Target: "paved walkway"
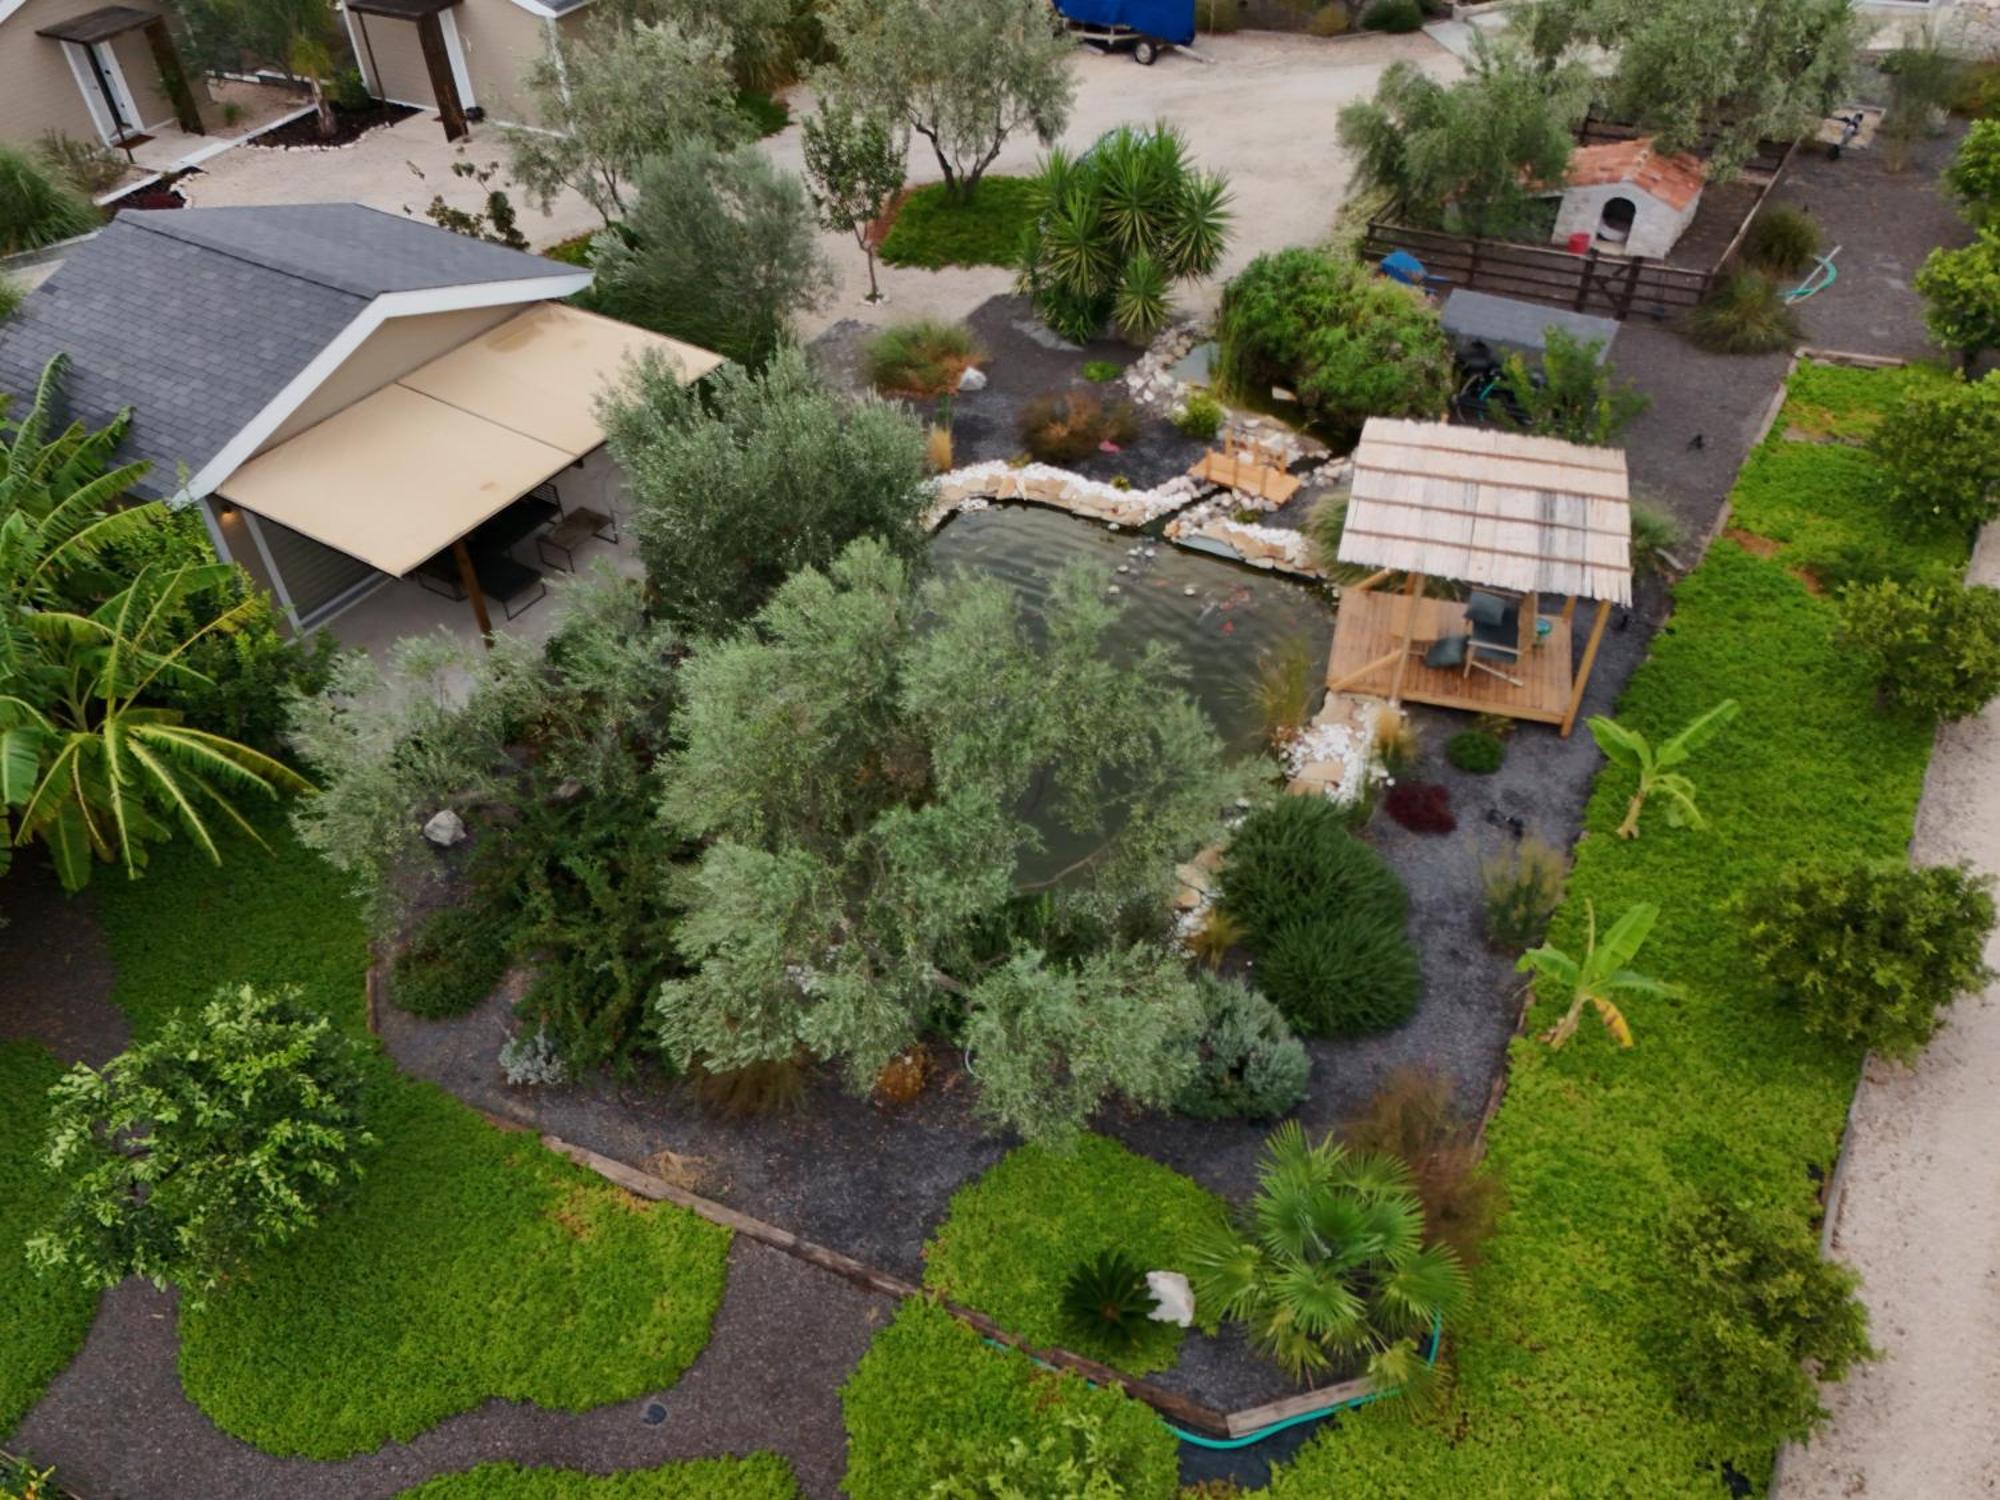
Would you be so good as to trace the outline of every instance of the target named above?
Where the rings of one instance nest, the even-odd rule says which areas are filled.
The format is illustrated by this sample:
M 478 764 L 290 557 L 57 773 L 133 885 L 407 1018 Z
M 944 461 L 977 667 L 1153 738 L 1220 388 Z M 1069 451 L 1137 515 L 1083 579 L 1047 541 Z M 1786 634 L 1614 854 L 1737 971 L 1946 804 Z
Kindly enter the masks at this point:
M 1856 1098 L 1844 1193 L 1832 1232 L 1832 1252 L 1860 1272 L 1880 1359 L 1825 1394 L 1834 1421 L 1808 1446 L 1786 1454 L 1777 1500 L 1848 1500 L 1848 1496 L 1968 1498 L 2000 1492 L 2000 1152 L 2000 983 L 1977 999 L 1959 1002 L 1945 1027 L 1911 1068 L 1871 1060 Z M 1919 864 L 1965 861 L 2000 874 L 2000 703 L 1979 718 L 1945 730 L 1930 769 L 1912 851 Z M 2000 526 L 1986 531 L 1972 567 L 1973 581 L 2000 585 Z M 2000 936 L 1989 943 L 1988 962 L 2000 967 Z

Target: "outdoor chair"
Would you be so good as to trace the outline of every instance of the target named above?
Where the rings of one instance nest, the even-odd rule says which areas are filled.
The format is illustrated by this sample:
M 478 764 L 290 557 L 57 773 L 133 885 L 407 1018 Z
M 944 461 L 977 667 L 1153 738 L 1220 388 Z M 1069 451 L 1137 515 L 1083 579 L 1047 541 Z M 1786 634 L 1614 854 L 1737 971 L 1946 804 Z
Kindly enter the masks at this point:
M 615 517 L 593 509 L 581 507 L 575 511 L 569 512 L 549 530 L 535 538 L 541 560 L 553 566 L 563 566 L 571 573 L 577 572 L 575 550 L 592 537 L 616 544 L 621 539 Z M 551 552 L 560 554 L 563 561 L 559 564 Z
M 1473 670 L 1484 671 L 1517 687 L 1523 685 L 1521 679 L 1481 658 L 1490 657 L 1509 664 L 1518 663 L 1521 655 L 1521 600 L 1475 589 L 1468 596 L 1465 607 L 1465 617 L 1470 629 L 1466 639 L 1464 673 L 1468 677 Z

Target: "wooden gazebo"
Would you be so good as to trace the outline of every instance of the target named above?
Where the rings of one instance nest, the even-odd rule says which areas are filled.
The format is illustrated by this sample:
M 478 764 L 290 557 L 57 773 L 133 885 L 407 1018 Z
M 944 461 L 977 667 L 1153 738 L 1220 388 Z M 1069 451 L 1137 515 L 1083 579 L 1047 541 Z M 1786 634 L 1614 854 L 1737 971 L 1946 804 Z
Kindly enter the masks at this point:
M 1379 570 L 1342 594 L 1328 672 L 1327 688 L 1557 724 L 1565 737 L 1572 730 L 1612 606 L 1631 604 L 1630 509 L 1624 452 L 1520 434 L 1397 419 L 1369 420 L 1354 456 L 1353 488 L 1338 554 L 1340 562 Z M 1579 598 L 1597 601 L 1580 662 L 1573 655 L 1576 605 Z M 1426 577 L 1470 585 L 1466 601 L 1427 597 Z M 1543 604 L 1560 598 L 1560 611 L 1544 615 Z

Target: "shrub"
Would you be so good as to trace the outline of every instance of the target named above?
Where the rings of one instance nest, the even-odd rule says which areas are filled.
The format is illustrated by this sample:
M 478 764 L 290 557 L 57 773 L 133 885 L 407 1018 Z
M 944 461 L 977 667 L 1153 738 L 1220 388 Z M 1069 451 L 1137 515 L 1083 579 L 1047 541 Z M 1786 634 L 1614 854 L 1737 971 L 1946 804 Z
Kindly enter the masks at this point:
M 925 1250 L 925 1285 L 931 1291 L 984 1313 L 1012 1333 L 1038 1345 L 1061 1344 L 1135 1374 L 1172 1365 L 1184 1335 L 1178 1325 L 1143 1317 L 1122 1333 L 1077 1324 L 1067 1309 L 1066 1289 L 1079 1263 L 1110 1253 L 1142 1270 L 1184 1268 L 1189 1247 L 1224 1216 L 1221 1201 L 1188 1178 L 1098 1135 L 1084 1135 L 1065 1153 L 1029 1145 L 1013 1151 L 979 1178 L 954 1192 L 945 1220 Z
M 1118 380 L 1124 372 L 1124 367 L 1114 361 L 1102 360 L 1089 360 L 1084 363 L 1081 371 L 1083 378 L 1094 383 L 1106 383 Z
M 1920 379 L 1904 383 L 1897 405 L 1873 431 L 1868 449 L 1887 471 L 1891 499 L 1900 519 L 1916 529 L 1933 527 L 1964 534 L 2000 516 L 2000 371 L 1977 381 Z
M 1415 289 L 1373 275 L 1355 259 L 1325 251 L 1296 248 L 1259 256 L 1225 289 L 1217 326 L 1216 381 L 1219 390 L 1247 400 L 1264 401 L 1273 385 L 1291 389 L 1297 396 L 1308 418 L 1343 432 L 1357 429 L 1371 415 L 1435 418 L 1445 410 L 1454 386 L 1452 355 L 1435 308 Z
M 864 357 L 869 380 L 880 393 L 934 400 L 954 393 L 965 370 L 986 359 L 986 353 L 965 324 L 922 318 L 892 324 L 869 341 Z
M 1111 1248 L 1078 1263 L 1062 1285 L 1062 1307 L 1079 1341 L 1129 1349 L 1146 1329 L 1154 1303 L 1143 1269 L 1125 1252 Z
M 0 256 L 32 250 L 89 232 L 100 225 L 100 216 L 90 199 L 20 149 L 0 143 Z
M 1841 1381 L 1853 1364 L 1875 1357 L 1866 1337 L 1867 1311 L 1854 1294 L 1858 1279 L 1852 1271 L 1824 1259 L 1803 1214 L 1764 1204 L 1709 1198 L 1687 1204 L 1670 1214 L 1660 1240 L 1668 1303 L 1677 1316 L 1661 1338 L 1662 1358 L 1674 1376 L 1681 1405 L 1753 1450 L 1808 1436 L 1828 1418 L 1818 1399 L 1818 1381 Z
M 1959 354 L 1969 374 L 1985 351 L 2000 345 L 2000 225 L 1987 224 L 1970 245 L 1959 248 L 1940 247 L 1932 251 L 1917 271 L 1913 284 L 1924 299 L 1926 328 L 1939 344 Z
M 1498 426 L 1585 445 L 1606 446 L 1614 444 L 1621 434 L 1648 406 L 1651 399 L 1628 383 L 1616 384 L 1599 358 L 1604 342 L 1579 340 L 1556 325 L 1545 328 L 1545 345 L 1538 372 L 1531 372 L 1522 354 L 1509 354 L 1502 365 L 1503 394 L 1489 409 Z
M 1311 1035 L 1358 1036 L 1391 1029 L 1409 1019 L 1420 993 L 1421 979 L 1416 956 L 1400 924 L 1373 913 L 1344 910 L 1327 913 L 1314 921 L 1289 924 L 1258 944 L 1257 980 L 1296 1026 Z
M 1451 1081 L 1434 1069 L 1406 1066 L 1394 1069 L 1372 1095 L 1360 1113 L 1340 1128 L 1342 1141 L 1354 1151 L 1390 1155 L 1406 1164 L 1423 1208 L 1426 1231 L 1436 1241 L 1450 1246 L 1464 1264 L 1471 1265 L 1493 1228 L 1503 1200 L 1498 1177 L 1482 1166 L 1479 1145 L 1455 1101 Z
M 1197 26 L 1200 31 L 1212 34 L 1229 34 L 1238 31 L 1242 24 L 1241 10 L 1242 0 L 1195 0 Z
M 1227 410 L 1219 400 L 1205 390 L 1192 389 L 1173 419 L 1174 427 L 1185 436 L 1200 441 L 1212 441 L 1221 430 L 1227 418 Z
M 1404 780 L 1392 784 L 1384 798 L 1385 811 L 1400 825 L 1413 832 L 1425 834 L 1448 834 L 1457 828 L 1457 819 L 1451 809 L 1449 788 L 1440 783 Z
M 1456 768 L 1471 774 L 1490 775 L 1499 770 L 1506 756 L 1506 746 L 1500 739 L 1485 731 L 1471 730 L 1453 735 L 1446 743 L 1446 759 Z
M 1269 1138 L 1256 1195 L 1237 1223 L 1206 1238 L 1193 1255 L 1191 1277 L 1199 1304 L 1247 1325 L 1251 1343 L 1297 1380 L 1360 1362 L 1384 1384 L 1405 1384 L 1424 1370 L 1418 1351 L 1435 1321 L 1462 1302 L 1466 1281 L 1455 1252 L 1433 1240 L 1407 1167 L 1390 1156 L 1351 1152 L 1328 1137 L 1314 1144 L 1293 1121 Z
M 1541 942 L 1551 918 L 1561 903 L 1568 863 L 1558 851 L 1537 838 L 1523 838 L 1506 853 L 1482 863 L 1482 886 L 1485 934 L 1489 946 L 1502 953 L 1518 953 Z
M 684 1459 L 655 1468 L 628 1470 L 606 1475 L 548 1467 L 532 1467 L 508 1461 L 489 1462 L 455 1473 L 442 1475 L 400 1493 L 395 1500 L 799 1500 L 801 1492 L 788 1461 L 774 1453 L 757 1453 L 744 1457 Z
M 131 167 L 125 159 L 98 141 L 80 139 L 54 130 L 43 132 L 36 151 L 44 164 L 83 195 L 92 199 L 118 185 Z
M 1960 867 L 1911 868 L 1900 861 L 1797 865 L 1745 895 L 1744 910 L 1752 953 L 1758 967 L 1802 1013 L 1806 1028 L 1895 1058 L 1908 1058 L 1927 1044 L 1939 1024 L 1941 1012 L 1959 996 L 1983 987 L 1993 976 L 1984 963 L 1985 942 L 1996 920 L 1991 880 Z
M 60 1492 L 55 1487 L 55 1468 L 39 1468 L 24 1459 L 0 1452 L 0 1500 L 56 1500 Z
M 1211 905 L 1200 923 L 1185 939 L 1185 944 L 1191 956 L 1212 969 L 1220 965 L 1231 949 L 1241 944 L 1245 935 L 1244 925 L 1218 905 Z
M 1664 577 L 1672 565 L 1672 552 L 1685 540 L 1682 528 L 1672 513 L 1659 506 L 1643 501 L 1635 501 L 1630 505 L 1631 526 L 1630 559 L 1635 577 Z
M 1817 225 L 1805 212 L 1785 206 L 1772 206 L 1760 213 L 1752 223 L 1744 241 L 1743 256 L 1750 265 L 1773 276 L 1798 277 L 1811 268 L 1819 251 L 1821 238 Z
M 1721 275 L 1706 300 L 1687 316 L 1686 331 L 1696 345 L 1709 352 L 1723 354 L 1763 354 L 1791 348 L 1803 335 L 1795 312 L 1785 302 L 1778 286 L 1768 275 L 1756 270 L 1734 270 Z
M 1033 219 L 1033 183 L 1023 177 L 983 176 L 969 199 L 961 199 L 941 183 L 919 188 L 905 196 L 878 251 L 884 263 L 895 266 L 927 268 L 997 266 L 1012 269 L 1019 265 L 1023 240 Z
M 1252 813 L 1233 836 L 1220 877 L 1221 907 L 1246 927 L 1252 947 L 1283 927 L 1314 920 L 1335 909 L 1360 910 L 1400 924 L 1407 912 L 1407 896 L 1398 878 L 1375 851 L 1349 834 L 1339 811 L 1323 798 L 1283 797 Z
M 0 321 L 4 321 L 13 315 L 27 295 L 17 280 L 0 273 Z
M 1108 408 L 1093 392 L 1081 391 L 1039 394 L 1024 405 L 1017 421 L 1024 446 L 1037 461 L 1054 464 L 1074 464 L 1099 451 L 1101 444 L 1108 441 L 1121 446 L 1136 437 L 1138 416 L 1130 405 L 1122 402 Z
M 1310 715 L 1312 699 L 1321 684 L 1311 650 L 1302 639 L 1291 635 L 1274 648 L 1260 653 L 1249 691 L 1260 715 L 1266 740 L 1275 747 L 1285 745 L 1301 731 Z
M 1965 216 L 1976 226 L 1987 225 L 2000 215 L 2000 119 L 1975 120 L 1959 144 L 1952 161 L 1942 175 L 1943 182 L 1958 199 Z
M 1979 713 L 2000 690 L 2000 590 L 1948 582 L 1908 585 L 1889 579 L 1846 589 L 1841 600 L 1844 639 L 1876 665 L 1878 692 L 1885 702 L 1927 720 L 1952 721 Z
M 1049 327 L 1078 342 L 1095 336 L 1110 319 L 1126 337 L 1143 342 L 1163 328 L 1172 311 L 1171 286 L 1212 274 L 1225 248 L 1231 218 L 1226 183 L 1219 175 L 1197 171 L 1189 159 L 1185 137 L 1173 126 L 1158 124 L 1145 130 L 1123 125 L 1103 135 L 1080 157 L 1056 147 L 1049 152 L 1034 183 L 1032 220 L 1022 243 L 1021 287 Z
M 295 992 L 267 995 L 245 986 L 218 995 L 196 1015 L 176 1015 L 152 1038 L 135 1044 L 100 1070 L 79 1066 L 51 1089 L 46 1166 L 66 1181 L 67 1193 L 51 1224 L 27 1243 L 35 1267 L 105 1289 L 132 1275 L 179 1287 L 193 1305 L 235 1274 L 255 1253 L 299 1237 L 361 1171 L 361 1157 L 378 1142 L 363 1124 L 362 1049 L 327 1017 L 308 1013 Z
M 992 1349 L 973 1331 L 930 1302 L 905 1301 L 891 1325 L 878 1334 L 840 1393 L 848 1434 L 848 1468 L 841 1488 L 853 1500 L 923 1500 L 981 1494 L 974 1487 L 1002 1468 L 1013 1493 L 1029 1496 L 1088 1495 L 1127 1500 L 1173 1500 L 1179 1490 L 1176 1441 L 1151 1410 L 1115 1390 L 1092 1388 L 1077 1376 L 1040 1370 L 1024 1356 Z
M 1406 34 L 1421 30 L 1424 21 L 1423 12 L 1416 0 L 1374 0 L 1362 14 L 1360 23 L 1363 29 L 1394 34 Z
M 1194 1074 L 1173 1103 L 1178 1112 L 1201 1118 L 1276 1119 L 1304 1099 L 1311 1067 L 1310 1057 L 1274 1004 L 1242 982 L 1201 975 L 1196 978 L 1204 1014 L 1202 1030 L 1191 1039 L 1197 1062 Z
M 426 1019 L 442 1019 L 470 1012 L 492 994 L 506 973 L 510 959 L 510 932 L 507 917 L 477 902 L 441 908 L 426 919 L 393 962 L 389 995 L 401 1010 Z

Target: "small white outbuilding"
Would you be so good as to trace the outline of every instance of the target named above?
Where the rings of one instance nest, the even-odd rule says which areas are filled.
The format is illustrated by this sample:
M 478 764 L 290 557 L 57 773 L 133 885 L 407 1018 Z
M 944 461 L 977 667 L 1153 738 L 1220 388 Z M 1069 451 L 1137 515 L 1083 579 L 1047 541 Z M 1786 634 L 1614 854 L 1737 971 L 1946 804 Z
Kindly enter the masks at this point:
M 1705 165 L 1691 154 L 1659 154 L 1650 138 L 1580 147 L 1571 154 L 1552 240 L 1569 245 L 1575 236 L 1589 236 L 1581 245 L 1638 257 L 1665 258 L 1695 216 L 1706 177 Z

